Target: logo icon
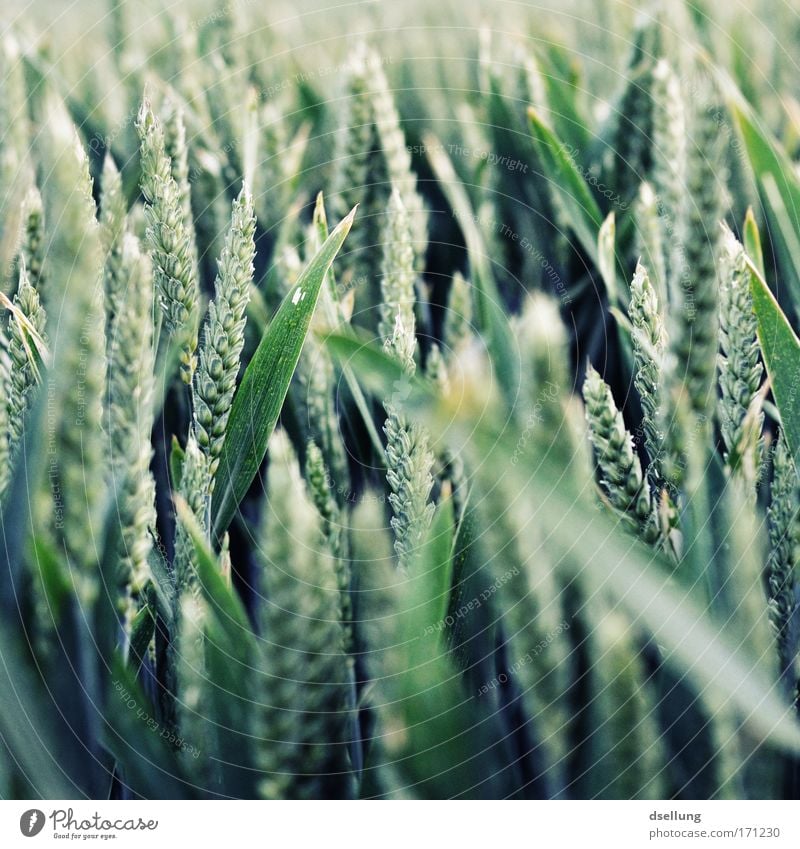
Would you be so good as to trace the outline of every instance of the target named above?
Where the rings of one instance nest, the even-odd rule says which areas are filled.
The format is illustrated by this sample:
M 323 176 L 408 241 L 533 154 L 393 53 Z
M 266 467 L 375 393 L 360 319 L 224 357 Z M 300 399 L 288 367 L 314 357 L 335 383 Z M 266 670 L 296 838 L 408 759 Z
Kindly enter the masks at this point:
M 20 829 L 23 835 L 29 837 L 33 837 L 39 834 L 45 825 L 45 815 L 41 810 L 35 809 L 31 809 L 22 814 L 20 821 Z

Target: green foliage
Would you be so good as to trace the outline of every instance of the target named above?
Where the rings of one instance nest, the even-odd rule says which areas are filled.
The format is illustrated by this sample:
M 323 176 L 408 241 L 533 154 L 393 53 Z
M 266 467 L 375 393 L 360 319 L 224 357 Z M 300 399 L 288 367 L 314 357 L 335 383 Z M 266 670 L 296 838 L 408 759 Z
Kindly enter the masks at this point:
M 570 224 L 584 249 L 594 259 L 597 255 L 597 237 L 602 221 L 600 209 L 579 169 L 562 142 L 541 118 L 532 106 L 529 113 L 530 126 L 537 152 L 564 207 Z
M 800 467 L 800 400 L 795 390 L 796 366 L 800 359 L 800 342 L 766 283 L 753 265 L 747 262 L 754 309 L 757 317 L 758 337 L 767 372 L 771 380 L 773 394 L 781 415 L 785 438 L 794 459 L 795 465 Z

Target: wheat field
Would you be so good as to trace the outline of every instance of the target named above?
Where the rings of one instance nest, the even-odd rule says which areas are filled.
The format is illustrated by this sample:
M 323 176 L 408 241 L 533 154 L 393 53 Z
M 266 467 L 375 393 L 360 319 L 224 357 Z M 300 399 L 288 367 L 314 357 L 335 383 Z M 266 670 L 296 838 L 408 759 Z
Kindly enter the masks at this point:
M 797 97 L 798 4 L 690 2 L 353 2 L 348 4 L 97 0 L 12 0 L 0 29 L 0 799 L 796 799 L 800 790 L 800 589 L 800 395 L 800 102 Z

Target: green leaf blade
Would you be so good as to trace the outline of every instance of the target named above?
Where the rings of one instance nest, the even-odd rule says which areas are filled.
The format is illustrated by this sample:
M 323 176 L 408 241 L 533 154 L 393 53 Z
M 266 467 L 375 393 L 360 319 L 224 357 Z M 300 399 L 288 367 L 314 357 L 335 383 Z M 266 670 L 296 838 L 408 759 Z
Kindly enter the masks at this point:
M 550 177 L 553 189 L 563 204 L 569 216 L 571 225 L 581 245 L 593 262 L 599 266 L 598 239 L 603 220 L 601 211 L 588 185 L 566 147 L 539 115 L 533 107 L 529 107 L 528 114 L 531 133 L 536 150 Z
M 800 372 L 800 342 L 771 291 L 751 260 L 748 260 L 754 309 L 758 323 L 758 337 L 764 360 L 772 385 L 773 394 L 780 413 L 785 436 L 797 468 L 800 468 L 800 394 L 797 390 L 797 377 Z
M 354 209 L 336 228 L 312 259 L 282 303 L 264 335 L 244 375 L 234 398 L 217 476 L 211 511 L 214 538 L 220 539 L 228 527 L 240 502 L 253 480 L 266 453 L 268 441 L 277 421 L 305 340 L 324 279 L 352 225 L 356 210 Z

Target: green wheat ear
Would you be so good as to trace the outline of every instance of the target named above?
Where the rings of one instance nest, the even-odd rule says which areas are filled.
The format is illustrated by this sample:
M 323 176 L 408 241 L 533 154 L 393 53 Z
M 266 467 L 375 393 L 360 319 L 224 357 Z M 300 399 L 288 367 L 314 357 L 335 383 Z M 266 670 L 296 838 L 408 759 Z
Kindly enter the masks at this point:
M 126 295 L 127 280 L 122 258 L 124 237 L 126 232 L 127 206 L 123 192 L 121 176 L 109 152 L 104 159 L 101 181 L 100 214 L 99 218 L 102 243 L 105 256 L 104 282 L 107 318 L 106 329 L 109 340 L 112 324 Z
M 684 204 L 685 225 L 681 260 L 672 281 L 671 295 L 676 307 L 671 313 L 670 340 L 681 380 L 684 384 L 692 411 L 698 416 L 710 417 L 716 405 L 715 362 L 719 344 L 719 289 L 717 262 L 722 233 L 718 223 L 725 213 L 724 181 L 725 169 L 722 146 L 725 140 L 711 111 L 697 107 L 689 125 L 693 138 L 687 158 Z M 714 89 L 709 82 L 698 97 L 698 102 L 710 103 Z
M 23 203 L 23 225 L 22 242 L 20 248 L 20 254 L 25 263 L 31 286 L 42 296 L 46 281 L 44 264 L 45 254 L 44 212 L 42 199 L 39 191 L 34 185 L 28 191 Z
M 664 799 L 664 782 L 666 755 L 661 744 L 656 716 L 656 704 L 650 689 L 651 683 L 637 643 L 635 630 L 620 611 L 600 607 L 601 613 L 592 629 L 590 642 L 596 653 L 591 675 L 597 689 L 591 704 L 597 712 L 596 720 L 599 728 L 594 762 L 591 776 L 596 793 L 593 798 L 618 799 Z
M 8 377 L 5 390 L 9 453 L 12 458 L 23 431 L 24 417 L 32 402 L 33 390 L 41 378 L 37 362 L 38 354 L 36 343 L 32 337 L 32 332 L 45 342 L 46 313 L 40 302 L 39 295 L 32 283 L 23 260 L 20 266 L 18 290 L 14 297 L 14 303 L 18 311 L 9 315 L 7 334 L 7 352 L 9 360 Z
M 560 401 L 569 391 L 572 381 L 569 372 L 569 356 L 567 332 L 556 301 L 552 297 L 540 292 L 534 292 L 524 300 L 520 316 L 514 320 L 513 326 L 525 367 L 525 401 L 532 406 L 540 402 L 543 425 L 548 431 L 556 433 L 563 424 L 563 410 Z M 552 399 L 553 403 L 541 404 L 543 398 Z
M 555 299 L 541 292 L 535 292 L 526 297 L 519 315 L 514 317 L 511 323 L 522 362 L 522 376 L 518 420 L 524 434 L 519 449 L 532 438 L 539 449 L 572 466 L 572 470 L 585 480 L 591 479 L 592 464 L 587 445 L 583 415 L 579 403 L 572 403 L 570 393 L 574 381 L 569 371 L 569 352 L 567 332 Z
M 348 238 L 348 248 L 339 259 L 339 266 L 345 283 L 360 279 L 362 274 L 367 272 L 365 253 L 370 245 L 367 225 L 371 218 L 371 204 L 367 203 L 370 183 L 368 175 L 374 139 L 374 114 L 370 98 L 365 45 L 359 44 L 348 63 L 346 80 L 345 101 L 335 147 L 335 171 L 332 177 L 330 195 L 334 220 L 342 218 L 357 204 L 361 206 L 360 218 L 365 224 L 353 228 Z
M 209 304 L 194 382 L 194 427 L 199 448 L 208 456 L 209 484 L 213 489 L 213 478 L 219 462 L 236 385 L 244 339 L 246 319 L 245 313 L 249 301 L 254 269 L 255 244 L 254 240 L 256 224 L 253 209 L 253 199 L 247 187 L 243 187 L 238 198 L 233 205 L 230 227 L 219 263 L 219 270 L 215 285 L 215 297 Z
M 659 200 L 650 182 L 641 182 L 635 204 L 636 236 L 636 250 L 642 264 L 647 268 L 650 281 L 655 291 L 658 302 L 662 310 L 667 306 L 667 274 L 665 260 L 662 225 L 659 215 Z
M 658 20 L 646 15 L 637 25 L 633 39 L 633 46 L 624 73 L 625 87 L 616 107 L 618 117 L 613 149 L 616 162 L 616 170 L 622 185 L 621 194 L 627 198 L 633 195 L 639 175 L 645 172 L 651 160 L 653 141 L 653 118 L 652 87 L 655 59 L 660 53 L 661 34 Z
M 309 440 L 306 449 L 305 474 L 311 499 L 319 512 L 322 522 L 323 534 L 335 563 L 335 569 L 340 596 L 340 620 L 343 626 L 345 650 L 350 653 L 353 647 L 351 586 L 351 576 L 347 542 L 342 513 L 332 491 L 332 482 L 321 451 L 313 440 Z
M 346 743 L 349 730 L 348 666 L 344 651 L 344 633 L 340 619 L 341 599 L 334 562 L 325 544 L 322 520 L 303 483 L 297 461 L 285 432 L 277 430 L 271 439 L 268 496 L 260 525 L 259 548 L 263 571 L 264 599 L 260 618 L 263 637 L 262 662 L 257 674 L 258 765 L 265 775 L 259 786 L 262 798 L 325 798 L 331 782 L 338 788 L 347 783 L 350 766 Z
M 210 475 L 208 455 L 201 450 L 193 431 L 190 431 L 185 450 L 183 460 L 180 484 L 180 495 L 184 498 L 201 529 L 207 532 L 209 524 L 207 515 L 210 503 Z M 188 589 L 198 594 L 196 552 L 187 530 L 179 520 L 176 524 L 174 566 L 176 590 L 176 598 Z
M 341 437 L 335 394 L 336 390 L 336 373 L 329 356 L 317 339 L 310 334 L 303 348 L 291 389 L 298 409 L 302 410 L 302 424 L 307 438 L 313 441 L 323 453 L 325 464 L 333 480 L 333 492 L 342 503 L 349 490 L 349 474 L 346 455 Z
M 369 100 L 366 61 L 366 49 L 362 43 L 355 50 L 347 68 L 344 109 L 336 140 L 335 160 L 336 166 L 331 188 L 334 216 L 339 218 L 363 200 L 367 174 L 367 165 L 372 144 L 372 105 Z
M 337 401 L 337 374 L 330 356 L 317 333 L 324 333 L 330 321 L 346 320 L 336 292 L 336 283 L 331 270 L 321 295 L 323 302 L 312 318 L 311 331 L 307 337 L 289 390 L 296 409 L 302 411 L 300 424 L 303 432 L 301 438 L 313 441 L 322 453 L 327 470 L 332 480 L 331 493 L 343 505 L 350 490 L 350 477 L 344 445 L 341 437 Z M 304 248 L 304 261 L 309 262 L 321 246 L 328 232 L 328 227 L 323 195 L 319 192 Z
M 563 786 L 568 771 L 567 763 L 571 742 L 570 727 L 574 719 L 569 696 L 573 660 L 569 634 L 572 616 L 554 557 L 544 542 L 545 535 L 530 522 L 524 506 L 519 504 L 509 508 L 504 516 L 491 519 L 494 526 L 486 531 L 486 549 L 491 552 L 492 572 L 500 584 L 498 595 L 507 637 L 509 670 L 517 681 L 528 716 L 535 716 L 543 760 L 556 787 Z M 489 693 L 478 691 L 481 699 L 486 700 Z M 522 530 L 524 538 L 512 537 Z
M 181 206 L 184 214 L 184 220 L 193 236 L 193 223 L 189 174 L 188 149 L 183 111 L 176 101 L 175 95 L 171 92 L 165 98 L 162 108 L 165 153 L 169 157 L 171 174 L 178 188 Z
M 321 451 L 313 440 L 309 440 L 306 449 L 306 465 L 305 470 L 311 497 L 320 514 L 323 524 L 323 532 L 332 552 L 337 553 L 341 550 L 342 539 L 339 507 L 332 494 L 330 477 Z
M 181 354 L 182 376 L 185 383 L 190 384 L 195 370 L 198 326 L 198 280 L 191 224 L 187 217 L 185 201 L 180 188 L 174 179 L 171 160 L 167 153 L 164 132 L 151 107 L 149 100 L 145 97 L 140 108 L 136 124 L 140 140 L 141 166 L 141 188 L 147 203 L 145 210 L 147 221 L 147 244 L 153 258 L 154 277 L 167 331 L 178 336 L 182 341 Z
M 177 712 L 177 721 L 182 735 L 186 740 L 204 741 L 208 733 L 207 714 L 211 686 L 206 668 L 204 645 L 206 628 L 210 614 L 206 600 L 188 591 L 177 600 L 176 608 L 179 612 L 179 627 L 175 641 L 174 657 L 175 665 L 175 683 L 180 695 Z
M 773 477 L 768 519 L 770 551 L 767 563 L 767 582 L 770 620 L 775 636 L 779 673 L 791 700 L 795 701 L 798 690 L 798 647 L 792 629 L 797 606 L 796 596 L 797 570 L 800 559 L 800 494 L 795 464 L 782 432 L 777 441 L 773 455 Z
M 406 569 L 412 561 L 415 552 L 422 543 L 433 516 L 434 506 L 429 500 L 433 484 L 432 468 L 433 460 L 427 436 L 420 427 L 407 422 L 388 404 L 388 414 L 384 429 L 387 440 L 386 456 L 387 462 L 387 480 L 391 489 L 389 501 L 394 513 L 391 523 L 395 536 L 395 546 L 400 567 Z
M 471 286 L 460 272 L 455 272 L 452 279 L 444 322 L 444 340 L 449 351 L 457 351 L 473 337 L 472 323 L 473 313 Z
M 379 332 L 385 344 L 393 349 L 393 353 L 400 358 L 406 368 L 413 370 L 413 351 L 415 347 L 415 315 L 414 311 L 415 293 L 414 249 L 411 240 L 410 222 L 407 210 L 399 192 L 395 189 L 389 198 L 383 241 L 382 282 L 382 302 L 380 306 Z M 392 341 L 398 322 L 402 325 L 403 335 L 397 345 Z
M 666 339 L 661 310 L 654 287 L 644 266 L 639 262 L 631 284 L 629 310 L 629 315 L 633 329 L 632 338 L 634 361 L 634 383 L 640 398 L 643 413 L 642 428 L 649 459 L 648 476 L 657 490 L 661 489 L 662 479 L 659 468 L 663 446 L 663 439 L 659 412 L 663 405 L 662 394 L 663 367 Z
M 427 234 L 428 216 L 423 200 L 417 191 L 417 177 L 411 166 L 411 157 L 404 133 L 400 125 L 400 118 L 379 57 L 374 53 L 368 53 L 366 63 L 371 89 L 373 113 L 377 134 L 390 183 L 399 193 L 410 220 L 411 246 L 415 256 L 414 267 L 416 272 L 420 272 L 424 259 L 428 238 Z
M 687 156 L 686 147 L 686 109 L 680 82 L 668 62 L 662 58 L 655 67 L 652 78 L 653 128 L 652 182 L 655 192 L 658 216 L 661 231 L 659 240 L 664 250 L 663 263 L 665 270 L 663 281 L 672 295 L 675 288 L 679 286 L 682 261 L 681 251 L 684 238 L 685 218 L 685 199 Z
M 8 398 L 8 386 L 10 374 L 10 363 L 7 351 L 8 341 L 5 328 L 0 321 L 0 501 L 1 503 L 11 479 L 11 453 L 9 449 L 8 418 L 7 402 Z
M 601 485 L 611 505 L 617 514 L 630 524 L 648 541 L 653 542 L 659 537 L 648 487 L 644 483 L 640 461 L 634 452 L 632 437 L 625 427 L 622 415 L 615 405 L 610 389 L 591 365 L 587 369 L 583 392 L 590 438 L 595 451 Z
M 438 344 L 433 343 L 430 348 L 425 366 L 425 376 L 432 383 L 439 395 L 444 396 L 448 394 L 450 387 L 450 381 L 446 363 L 440 348 Z
M 53 362 L 48 374 L 48 395 L 58 415 L 52 438 L 48 496 L 41 505 L 49 505 L 47 514 L 39 517 L 42 529 L 48 528 L 57 544 L 65 552 L 81 604 L 89 605 L 96 599 L 99 588 L 97 565 L 99 556 L 97 540 L 101 540 L 107 488 L 107 441 L 103 429 L 103 403 L 106 385 L 105 317 L 102 284 L 102 249 L 87 155 L 63 103 L 53 97 L 48 101 L 49 121 L 37 140 L 43 167 L 49 175 L 42 188 L 48 239 L 47 329 Z
M 108 425 L 113 482 L 120 529 L 120 580 L 123 596 L 122 606 L 129 626 L 142 600 L 145 587 L 151 578 L 149 559 L 152 546 L 150 533 L 155 526 L 155 483 L 149 468 L 153 453 L 150 439 L 153 420 L 154 368 L 153 287 L 151 261 L 140 249 L 139 241 L 130 234 L 125 234 L 118 263 L 114 272 L 121 296 L 112 320 L 109 339 L 108 402 Z
M 404 569 L 411 564 L 415 551 L 422 543 L 433 516 L 434 505 L 428 501 L 433 484 L 432 468 L 434 460 L 427 435 L 423 428 L 406 420 L 401 408 L 403 400 L 401 387 L 385 404 L 387 415 L 384 430 L 387 440 L 386 450 L 387 480 L 391 489 L 389 500 L 393 510 L 392 527 L 395 533 L 395 545 L 400 567 Z M 399 191 L 394 191 L 390 202 L 384 238 L 383 291 L 380 328 L 384 335 L 384 350 L 398 360 L 407 375 L 414 374 L 416 348 L 414 306 L 414 258 L 409 221 Z
M 0 196 L 3 208 L 3 221 L 0 230 L 0 264 L 3 270 L 0 279 L 0 288 L 6 293 L 6 263 L 10 261 L 16 250 L 18 235 L 18 206 L 31 182 L 31 130 L 29 118 L 29 97 L 26 84 L 24 60 L 20 46 L 13 34 L 14 27 L 6 28 L 0 41 L 0 137 L 3 141 L 0 157 Z
M 720 333 L 719 380 L 721 395 L 719 406 L 720 429 L 725 448 L 725 463 L 731 471 L 740 473 L 754 487 L 760 460 L 760 440 L 763 421 L 760 388 L 764 368 L 760 362 L 757 334 L 757 320 L 753 309 L 749 275 L 744 249 L 727 226 L 723 225 L 723 242 L 720 266 Z

